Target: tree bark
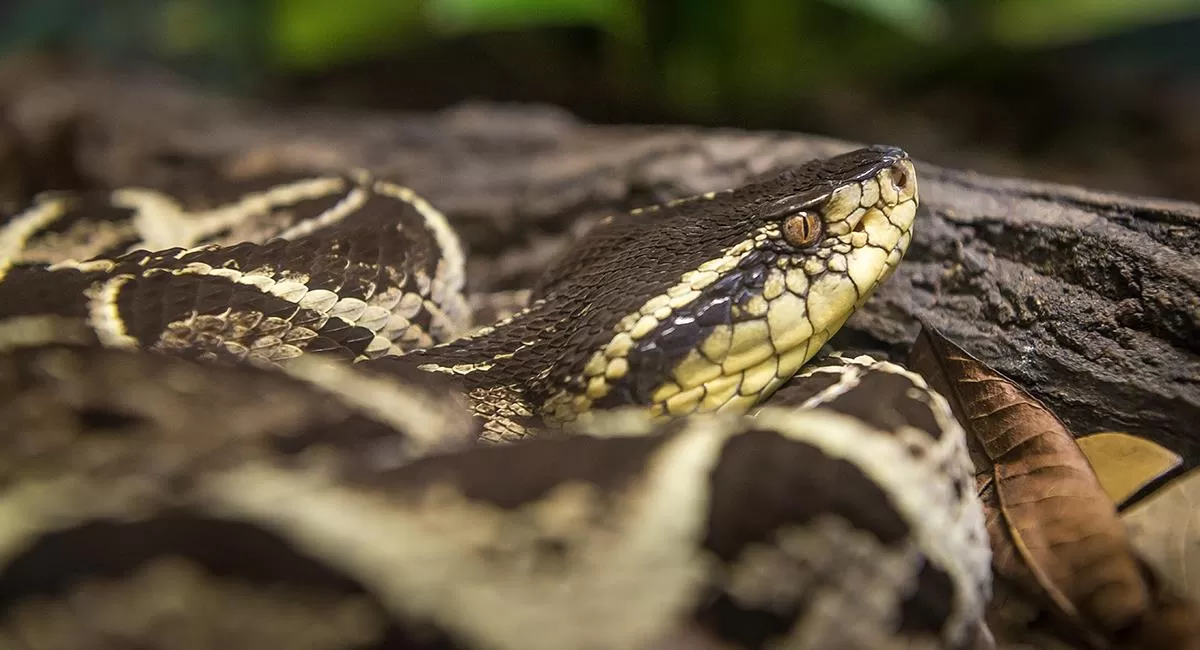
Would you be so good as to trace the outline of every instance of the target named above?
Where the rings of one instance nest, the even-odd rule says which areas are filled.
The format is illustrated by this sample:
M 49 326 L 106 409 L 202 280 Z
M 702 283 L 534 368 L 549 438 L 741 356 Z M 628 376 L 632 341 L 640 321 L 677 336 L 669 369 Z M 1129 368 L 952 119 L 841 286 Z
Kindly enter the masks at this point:
M 674 127 L 633 127 L 584 124 L 555 109 L 536 106 L 465 105 L 436 114 L 377 114 L 311 107 L 266 106 L 212 96 L 158 79 L 123 78 L 42 70 L 38 75 L 0 73 L 0 105 L 21 145 L 23 187 L 143 185 L 164 188 L 185 196 L 200 193 L 215 173 L 363 167 L 413 187 L 446 213 L 465 238 L 477 290 L 521 287 L 567 240 L 561 236 L 608 212 L 733 185 L 782 166 L 850 149 L 859 144 L 802 134 Z M 1200 205 L 1023 180 L 997 178 L 922 163 L 915 150 L 923 206 L 908 256 L 896 274 L 846 326 L 834 343 L 879 349 L 901 358 L 923 321 L 1043 399 L 1077 435 L 1119 429 L 1146 436 L 1184 455 L 1188 468 L 1200 463 Z

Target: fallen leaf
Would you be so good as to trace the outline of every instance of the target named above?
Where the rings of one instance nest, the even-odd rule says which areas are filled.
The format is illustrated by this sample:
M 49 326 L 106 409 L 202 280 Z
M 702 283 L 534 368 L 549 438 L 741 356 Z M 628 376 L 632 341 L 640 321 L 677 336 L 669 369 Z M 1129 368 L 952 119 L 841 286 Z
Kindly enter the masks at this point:
M 1164 486 L 1152 495 L 1126 511 L 1122 518 L 1132 542 L 1150 565 L 1181 593 L 1192 598 L 1200 597 L 1200 469 L 1194 469 Z
M 1144 626 L 1158 620 L 1152 608 L 1156 602 L 1145 572 L 1112 502 L 1070 431 L 1049 409 L 1014 383 L 926 326 L 920 333 L 909 357 L 909 367 L 922 374 L 933 388 L 944 395 L 967 432 L 977 473 L 977 485 L 985 506 L 993 551 L 993 568 L 999 578 L 1007 579 L 1043 601 L 1072 634 L 1089 647 L 1186 648 L 1200 639 L 1200 626 L 1180 628 L 1185 636 L 1161 639 Z M 1146 645 L 1148 639 L 1167 645 Z
M 1087 458 L 1105 491 L 1118 508 L 1139 491 L 1182 464 L 1181 456 L 1145 438 L 1119 432 L 1100 432 L 1078 438 L 1076 442 Z

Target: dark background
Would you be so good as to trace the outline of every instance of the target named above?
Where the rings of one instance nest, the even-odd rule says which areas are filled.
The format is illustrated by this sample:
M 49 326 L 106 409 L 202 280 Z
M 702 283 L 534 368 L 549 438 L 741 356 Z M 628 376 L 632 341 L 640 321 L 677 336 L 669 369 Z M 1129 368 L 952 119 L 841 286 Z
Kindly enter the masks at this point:
M 595 122 L 676 123 L 795 130 L 904 146 L 919 158 L 946 165 L 1200 202 L 1200 0 L 640 0 L 0 0 L 0 53 L 55 51 L 118 67 L 154 65 L 170 68 L 216 90 L 277 101 L 425 110 L 473 99 L 551 102 Z

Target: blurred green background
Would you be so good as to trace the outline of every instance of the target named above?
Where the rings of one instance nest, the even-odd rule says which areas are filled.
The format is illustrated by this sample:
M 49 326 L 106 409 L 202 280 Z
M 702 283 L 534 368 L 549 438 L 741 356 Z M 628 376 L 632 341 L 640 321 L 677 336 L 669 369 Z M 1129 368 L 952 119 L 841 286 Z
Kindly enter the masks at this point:
M 217 89 L 277 101 L 299 101 L 390 109 L 429 110 L 474 98 L 555 103 L 588 120 L 604 122 L 663 122 L 811 131 L 857 140 L 893 142 L 936 162 L 1200 201 L 1200 119 L 1200 0 L 591 0 L 0 0 L 0 53 L 48 49 L 118 65 L 156 63 Z

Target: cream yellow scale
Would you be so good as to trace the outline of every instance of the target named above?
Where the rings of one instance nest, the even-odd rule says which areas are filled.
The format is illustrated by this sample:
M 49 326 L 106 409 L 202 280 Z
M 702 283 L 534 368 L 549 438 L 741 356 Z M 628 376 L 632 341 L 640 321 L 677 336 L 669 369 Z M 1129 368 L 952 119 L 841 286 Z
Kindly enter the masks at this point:
M 0 647 L 177 647 L 197 639 L 227 650 L 280 647 L 536 650 L 540 648 L 970 648 L 987 635 L 982 613 L 991 588 L 987 536 L 962 433 L 944 402 L 914 374 L 868 359 L 818 360 L 794 376 L 892 272 L 906 251 L 918 201 L 913 166 L 899 149 L 872 148 L 787 170 L 737 189 L 666 204 L 596 230 L 526 296 L 533 304 L 509 318 L 450 341 L 464 311 L 462 253 L 445 219 L 411 191 L 361 175 L 276 187 L 223 208 L 179 213 L 165 197 L 128 193 L 37 205 L 0 227 L 0 408 L 0 459 L 6 461 L 0 511 Z M 188 246 L 222 238 L 226 244 L 140 253 L 116 231 L 146 228 L 157 245 Z M 559 423 L 592 418 L 573 436 L 539 438 L 546 415 Z M 400 352 L 411 328 L 439 345 Z M 286 353 L 255 367 L 265 341 Z M 50 247 L 73 259 L 29 259 Z M 115 226 L 84 238 L 84 221 Z M 138 217 L 153 209 L 166 216 L 150 225 Z
M 702 343 L 675 366 L 672 376 L 653 391 L 650 412 L 655 417 L 674 417 L 700 412 L 744 412 L 758 403 L 801 368 L 894 271 L 907 250 L 919 200 L 916 183 L 893 184 L 888 173 L 837 189 L 821 210 L 827 242 L 799 265 L 781 256 L 767 276 L 761 293 L 734 307 L 735 322 L 716 326 Z M 673 312 L 700 297 L 702 290 L 732 270 L 754 250 L 781 236 L 779 223 L 770 223 L 758 229 L 754 236 L 724 250 L 721 255 L 682 275 L 677 283 L 621 320 L 607 345 L 591 357 L 584 370 L 587 391 L 569 400 L 552 400 L 547 409 L 552 416 L 566 420 L 587 412 L 593 403 L 608 394 L 612 383 L 629 372 L 628 355 L 634 344 L 656 330 Z M 899 162 L 909 178 L 914 177 L 911 161 Z

